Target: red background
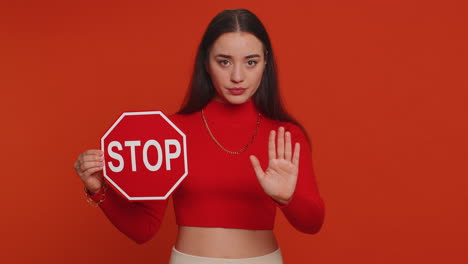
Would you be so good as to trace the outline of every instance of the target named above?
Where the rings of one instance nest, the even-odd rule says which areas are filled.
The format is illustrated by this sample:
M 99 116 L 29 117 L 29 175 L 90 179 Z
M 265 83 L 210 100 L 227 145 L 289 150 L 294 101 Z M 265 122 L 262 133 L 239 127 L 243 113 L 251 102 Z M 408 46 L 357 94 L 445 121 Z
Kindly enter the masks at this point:
M 118 231 L 99 210 L 88 205 L 85 201 L 81 182 L 74 172 L 73 163 L 83 150 L 99 147 L 101 137 L 123 111 L 161 110 L 169 115 L 177 110 L 186 91 L 197 45 L 206 26 L 214 15 L 223 9 L 243 7 L 255 12 L 267 27 L 278 59 L 281 88 L 288 108 L 306 127 L 313 143 L 313 160 L 320 189 L 327 206 L 325 224 L 318 235 L 307 235 L 296 232 L 279 211 L 275 229 L 286 263 L 468 263 L 467 243 L 468 231 L 468 187 L 466 162 L 468 155 L 467 99 L 468 39 L 466 1 L 369 1 L 237 1 L 231 4 L 224 1 L 86 1 L 1 1 L 0 8 L 1 165 L 2 189 L 1 241 L 0 250 L 2 263 L 166 263 L 177 231 L 171 202 L 161 230 L 148 244 L 137 245 Z

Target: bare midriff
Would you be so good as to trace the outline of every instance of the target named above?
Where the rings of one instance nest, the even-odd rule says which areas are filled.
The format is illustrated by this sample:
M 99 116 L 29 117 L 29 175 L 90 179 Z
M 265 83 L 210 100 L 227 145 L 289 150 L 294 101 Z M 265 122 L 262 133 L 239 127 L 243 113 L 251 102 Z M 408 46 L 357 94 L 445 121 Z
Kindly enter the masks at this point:
M 247 258 L 265 255 L 273 252 L 278 249 L 277 241 L 272 230 L 254 230 L 223 228 L 199 227 L 183 226 L 179 225 L 178 232 L 175 248 L 179 251 L 188 254 L 198 256 L 218 258 Z

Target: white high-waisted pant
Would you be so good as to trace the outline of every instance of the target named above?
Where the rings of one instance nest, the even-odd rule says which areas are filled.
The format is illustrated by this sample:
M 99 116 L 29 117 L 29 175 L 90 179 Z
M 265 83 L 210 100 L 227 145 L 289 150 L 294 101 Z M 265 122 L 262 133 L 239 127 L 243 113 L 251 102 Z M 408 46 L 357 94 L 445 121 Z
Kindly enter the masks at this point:
M 276 251 L 271 253 L 261 256 L 249 258 L 238 258 L 234 259 L 205 257 L 190 255 L 179 251 L 173 246 L 169 264 L 231 264 L 283 264 L 281 252 L 279 247 Z

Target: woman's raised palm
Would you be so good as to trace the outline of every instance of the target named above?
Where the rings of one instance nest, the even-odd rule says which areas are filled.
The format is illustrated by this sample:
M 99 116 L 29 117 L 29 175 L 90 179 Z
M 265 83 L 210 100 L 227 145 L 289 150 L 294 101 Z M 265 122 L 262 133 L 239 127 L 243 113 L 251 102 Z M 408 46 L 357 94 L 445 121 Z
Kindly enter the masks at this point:
M 277 145 L 275 142 L 276 131 L 272 130 L 269 137 L 268 152 L 269 160 L 267 169 L 264 172 L 261 167 L 258 158 L 253 155 L 249 156 L 258 180 L 265 192 L 278 202 L 284 204 L 288 203 L 293 195 L 296 185 L 298 175 L 300 148 L 300 144 L 296 142 L 294 149 L 294 154 L 292 150 L 291 133 L 285 131 L 284 127 L 280 127 L 278 130 L 278 134 Z

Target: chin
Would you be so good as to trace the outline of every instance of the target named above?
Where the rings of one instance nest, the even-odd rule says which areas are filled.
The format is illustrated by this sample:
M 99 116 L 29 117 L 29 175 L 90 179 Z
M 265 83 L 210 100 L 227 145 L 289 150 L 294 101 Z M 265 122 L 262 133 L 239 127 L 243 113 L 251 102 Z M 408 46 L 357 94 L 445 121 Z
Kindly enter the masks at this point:
M 244 95 L 237 96 L 231 95 L 226 95 L 223 100 L 230 104 L 242 104 L 246 102 L 250 99 L 250 96 Z

